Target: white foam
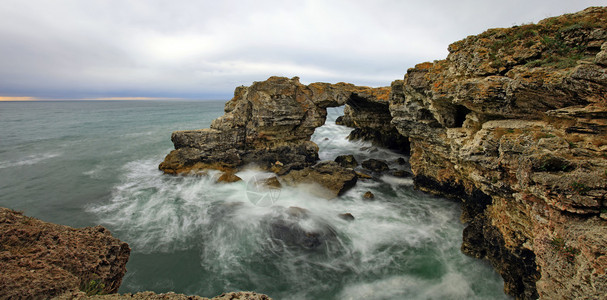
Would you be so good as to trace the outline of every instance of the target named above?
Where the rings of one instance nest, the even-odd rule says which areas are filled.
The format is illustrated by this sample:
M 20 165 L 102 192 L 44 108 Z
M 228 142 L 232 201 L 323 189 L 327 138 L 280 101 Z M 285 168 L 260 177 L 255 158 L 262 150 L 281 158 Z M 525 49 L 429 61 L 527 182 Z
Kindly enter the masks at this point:
M 46 153 L 30 155 L 21 159 L 14 161 L 6 161 L 0 162 L 0 169 L 16 167 L 20 166 L 24 166 L 33 165 L 49 159 L 57 157 L 63 154 L 62 153 L 50 152 Z

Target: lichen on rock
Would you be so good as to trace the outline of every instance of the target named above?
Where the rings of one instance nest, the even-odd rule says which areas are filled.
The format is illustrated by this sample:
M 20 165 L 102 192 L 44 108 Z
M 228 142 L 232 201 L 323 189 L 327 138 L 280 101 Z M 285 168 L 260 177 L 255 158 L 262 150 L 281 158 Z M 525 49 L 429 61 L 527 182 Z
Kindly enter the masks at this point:
M 538 23 L 503 29 L 493 29 L 452 44 L 445 60 L 420 64 L 408 71 L 404 79 L 393 82 L 390 104 L 392 122 L 403 136 L 409 137 L 411 144 L 410 162 L 416 185 L 421 190 L 458 199 L 464 202 L 462 220 L 468 224 L 464 234 L 463 251 L 476 257 L 489 259 L 504 278 L 506 292 L 520 299 L 550 298 L 603 297 L 607 292 L 607 256 L 601 251 L 590 250 L 604 247 L 607 225 L 600 217 L 607 208 L 607 98 L 607 72 L 604 61 L 607 37 L 607 7 L 595 7 L 573 14 L 547 19 Z M 561 250 L 548 246 L 554 238 L 564 240 Z

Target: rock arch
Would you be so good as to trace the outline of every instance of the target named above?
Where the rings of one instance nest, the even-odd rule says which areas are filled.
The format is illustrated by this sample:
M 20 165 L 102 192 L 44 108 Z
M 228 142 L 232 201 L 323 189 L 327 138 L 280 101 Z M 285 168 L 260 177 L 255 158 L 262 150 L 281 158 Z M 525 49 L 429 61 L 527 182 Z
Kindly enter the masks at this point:
M 381 127 L 391 128 L 388 104 L 390 87 L 373 88 L 357 86 L 346 83 L 313 83 L 305 86 L 299 82 L 299 78 L 271 77 L 268 80 L 254 83 L 248 87 L 242 86 L 235 89 L 234 97 L 225 104 L 225 114 L 214 120 L 208 129 L 177 131 L 171 137 L 176 149 L 169 153 L 159 167 L 163 172 L 171 174 L 179 174 L 206 169 L 233 170 L 248 164 L 255 164 L 261 168 L 283 174 L 313 165 L 318 159 L 318 146 L 310 140 L 315 129 L 325 123 L 328 107 L 337 107 L 345 104 L 369 112 L 358 118 L 350 117 L 356 127 L 366 126 L 362 119 L 375 117 L 375 124 Z M 376 136 L 381 136 L 379 131 Z

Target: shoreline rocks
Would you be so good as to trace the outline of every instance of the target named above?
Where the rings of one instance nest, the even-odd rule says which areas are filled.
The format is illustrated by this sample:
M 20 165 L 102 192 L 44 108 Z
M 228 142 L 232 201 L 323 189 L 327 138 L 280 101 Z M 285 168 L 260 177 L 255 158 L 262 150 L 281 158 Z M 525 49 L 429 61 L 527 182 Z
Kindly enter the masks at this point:
M 91 288 L 100 293 L 116 293 L 126 271 L 126 266 L 131 250 L 127 244 L 113 237 L 108 230 L 101 226 L 77 229 L 66 226 L 49 223 L 25 216 L 21 213 L 5 208 L 0 208 L 0 298 L 48 298 L 83 289 Z

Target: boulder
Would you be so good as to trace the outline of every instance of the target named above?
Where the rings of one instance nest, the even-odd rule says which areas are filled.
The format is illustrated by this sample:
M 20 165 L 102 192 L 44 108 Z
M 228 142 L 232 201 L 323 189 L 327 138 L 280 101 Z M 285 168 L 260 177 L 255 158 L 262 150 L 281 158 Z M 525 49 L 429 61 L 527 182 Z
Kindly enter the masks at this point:
M 325 189 L 315 189 L 310 191 L 320 196 L 330 199 L 341 195 L 351 188 L 356 184 L 358 178 L 355 172 L 351 169 L 342 167 L 335 162 L 329 161 L 323 161 L 311 167 L 308 167 L 301 170 L 294 170 L 280 178 L 288 185 L 307 184 L 317 184 Z
M 369 159 L 364 161 L 363 160 L 362 167 L 364 168 L 371 171 L 379 173 L 385 172 L 385 171 L 389 170 L 389 168 L 387 162 L 383 160 L 373 159 Z

